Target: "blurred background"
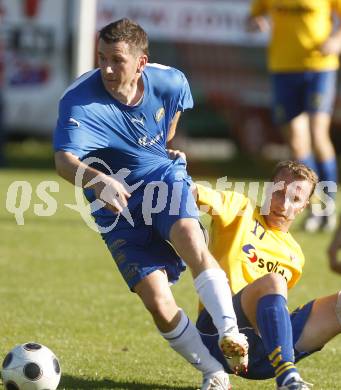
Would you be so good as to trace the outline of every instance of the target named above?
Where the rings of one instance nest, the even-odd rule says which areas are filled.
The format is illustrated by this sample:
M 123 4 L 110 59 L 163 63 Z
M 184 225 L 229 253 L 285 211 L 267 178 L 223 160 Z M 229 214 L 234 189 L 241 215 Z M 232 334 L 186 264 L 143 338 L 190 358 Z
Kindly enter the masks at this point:
M 265 46 L 268 38 L 267 34 L 250 34 L 245 31 L 245 21 L 249 8 L 250 0 L 124 0 L 0 0 L 0 30 L 1 126 L 1 163 L 10 167 L 14 165 L 36 164 L 40 167 L 52 165 L 50 140 L 56 120 L 59 97 L 71 81 L 94 66 L 95 39 L 96 31 L 107 23 L 125 16 L 132 18 L 142 25 L 150 37 L 150 61 L 178 67 L 188 76 L 195 102 L 194 109 L 183 114 L 175 144 L 187 152 L 192 174 L 215 175 L 225 174 L 231 165 L 236 176 L 254 173 L 257 177 L 276 161 L 290 156 L 278 130 L 272 124 L 270 112 L 270 89 L 266 66 Z M 341 140 L 337 135 L 341 122 L 341 102 L 339 89 L 333 121 L 332 136 L 337 152 L 341 152 Z

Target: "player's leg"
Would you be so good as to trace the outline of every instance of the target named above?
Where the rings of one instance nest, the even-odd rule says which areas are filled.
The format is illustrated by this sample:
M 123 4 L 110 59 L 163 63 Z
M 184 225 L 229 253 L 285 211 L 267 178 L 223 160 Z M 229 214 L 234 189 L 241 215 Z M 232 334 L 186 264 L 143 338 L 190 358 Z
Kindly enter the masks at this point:
M 198 222 L 195 218 L 182 218 L 173 224 L 170 231 L 170 240 L 178 253 L 185 261 L 190 268 L 194 279 L 194 283 L 200 299 L 211 316 L 220 336 L 219 342 L 224 354 L 228 359 L 237 358 L 236 365 L 246 367 L 247 363 L 247 342 L 245 336 L 239 332 L 233 307 L 231 292 L 225 272 L 220 267 L 209 251 L 206 244 Z
M 326 182 L 330 182 L 330 188 L 326 187 L 325 190 L 326 195 L 330 198 L 331 206 L 328 210 L 330 213 L 323 218 L 323 228 L 330 231 L 336 227 L 336 217 L 334 212 L 334 203 L 336 192 L 332 190 L 337 180 L 337 163 L 335 154 L 335 150 L 330 137 L 330 131 L 331 115 L 334 105 L 336 90 L 336 71 L 328 71 L 326 72 L 312 72 L 309 74 L 310 78 L 306 107 L 310 115 L 310 130 L 312 138 L 312 145 L 317 163 L 317 171 L 320 181 Z
M 335 205 L 337 176 L 337 162 L 334 147 L 331 141 L 329 132 L 330 120 L 330 114 L 321 112 L 311 115 L 311 122 L 313 145 L 316 157 L 318 170 L 319 179 L 326 184 L 324 188 L 323 201 L 326 204 L 325 209 L 325 214 L 322 218 L 321 228 L 327 231 L 331 231 L 335 229 L 337 221 L 335 209 Z
M 304 113 L 290 121 L 285 127 L 285 131 L 288 137 L 288 143 L 290 146 L 292 157 L 296 160 L 304 164 L 319 174 L 319 167 L 315 155 L 312 150 L 309 118 L 308 114 Z M 304 230 L 311 232 L 315 232 L 322 227 L 323 221 L 322 216 L 316 215 L 313 213 L 311 208 L 309 208 L 309 213 L 305 219 L 303 224 Z
M 284 278 L 280 274 L 270 273 L 252 283 L 244 288 L 242 292 L 241 299 L 242 308 L 246 316 L 252 325 L 260 333 L 269 361 L 273 367 L 278 388 L 284 386 L 292 381 L 299 381 L 301 380 L 296 367 L 294 363 L 295 359 L 293 352 L 293 338 L 290 317 L 287 307 L 287 284 Z
M 300 336 L 295 345 L 295 349 L 300 352 L 312 352 L 320 349 L 330 340 L 341 332 L 341 293 L 340 293 L 317 299 L 313 303 L 311 311 Z
M 335 151 L 334 147 L 330 138 L 330 131 L 331 117 L 329 113 L 323 112 L 317 112 L 310 115 L 310 125 L 312 137 L 313 149 L 316 156 L 318 162 L 328 161 L 335 158 Z M 321 177 L 321 180 L 325 180 L 328 178 Z
M 134 290 L 139 296 L 147 309 L 151 314 L 155 323 L 161 334 L 169 344 L 171 348 L 178 353 L 197 369 L 202 372 L 204 377 L 203 390 L 210 388 L 220 390 L 227 390 L 229 386 L 228 374 L 224 373 L 224 367 L 211 355 L 201 339 L 198 331 L 182 309 L 178 307 L 169 286 L 167 274 L 162 270 L 157 270 L 148 275 L 135 286 Z M 213 379 L 216 383 L 214 388 L 212 383 Z
M 295 72 L 293 73 L 274 73 L 272 76 L 273 102 L 273 117 L 275 122 L 281 129 L 283 135 L 290 149 L 291 157 L 296 160 L 305 164 L 316 172 L 318 168 L 312 149 L 311 137 L 308 111 L 306 95 L 308 94 L 307 85 L 307 72 Z M 323 223 L 323 219 L 314 215 L 310 212 L 304 223 L 304 229 L 312 232 L 318 230 Z
M 231 297 L 231 293 L 225 272 L 220 267 L 207 248 L 206 242 L 198 221 L 199 212 L 194 198 L 190 189 L 190 182 L 186 170 L 185 164 L 179 161 L 163 180 L 168 186 L 168 196 L 166 208 L 153 216 L 153 226 L 165 240 L 170 241 L 178 254 L 189 267 L 195 280 L 194 283 L 200 299 L 212 317 L 220 336 L 220 343 L 227 357 L 240 356 L 241 365 L 245 365 L 248 347 L 247 341 L 244 335 L 240 334 L 237 325 Z
M 305 72 L 294 72 L 286 73 L 280 72 L 272 74 L 271 80 L 272 84 L 272 90 L 273 100 L 272 111 L 274 123 L 279 126 L 286 141 L 290 149 L 292 158 L 303 162 L 311 168 L 317 170 L 314 157 L 312 154 L 309 124 L 309 118 L 306 112 L 304 91 L 306 87 Z
M 105 236 L 105 240 L 116 264 L 124 279 L 132 291 L 136 292 L 152 316 L 155 323 L 160 332 L 174 350 L 176 351 L 195 367 L 203 373 L 204 379 L 210 381 L 214 377 L 218 384 L 211 390 L 227 390 L 229 385 L 228 376 L 223 370 L 223 366 L 211 356 L 203 344 L 196 328 L 181 309 L 177 305 L 169 286 L 177 281 L 185 268 L 184 264 L 170 244 L 161 238 L 153 228 L 137 222 L 133 229 L 124 229 L 113 232 Z M 206 382 L 201 389 L 206 390 Z M 223 388 L 218 382 L 225 384 Z
M 290 148 L 291 154 L 294 159 L 304 163 L 314 170 L 316 169 L 315 161 L 312 155 L 311 143 L 311 139 L 309 125 L 309 116 L 305 113 L 301 113 L 301 114 L 293 118 L 287 123 L 282 126 L 283 132 L 285 134 L 288 144 Z

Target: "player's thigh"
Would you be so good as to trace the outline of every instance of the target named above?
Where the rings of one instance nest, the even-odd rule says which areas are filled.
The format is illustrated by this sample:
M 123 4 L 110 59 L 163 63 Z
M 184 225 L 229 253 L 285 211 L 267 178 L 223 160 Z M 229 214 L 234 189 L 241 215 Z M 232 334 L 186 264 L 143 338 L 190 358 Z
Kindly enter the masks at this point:
M 197 248 L 202 248 L 207 246 L 205 236 L 202 231 L 201 226 L 198 220 L 194 218 L 181 218 L 174 222 L 171 228 L 170 233 L 170 240 L 180 255 L 184 257 L 184 255 L 193 250 Z
M 319 72 L 306 72 L 305 77 L 306 77 L 305 102 L 305 111 L 311 114 L 319 112 L 323 112 L 331 114 L 333 110 L 335 101 L 336 93 L 336 86 L 337 76 L 336 71 L 323 71 Z
M 296 349 L 301 352 L 309 352 L 321 349 L 326 343 L 339 333 L 341 332 L 341 326 L 336 315 L 336 305 L 338 297 L 338 294 L 334 294 L 326 297 L 320 298 L 314 301 L 310 313 L 302 331 L 295 345 Z
M 158 195 L 158 199 L 162 194 L 162 206 L 159 210 L 154 210 L 151 216 L 153 228 L 158 232 L 161 237 L 165 240 L 171 241 L 170 233 L 174 224 L 180 220 L 187 219 L 199 220 L 199 211 L 191 190 L 191 179 L 188 175 L 186 169 L 186 162 L 179 157 L 174 164 L 164 177 L 162 181 L 162 186 L 163 190 Z
M 312 145 L 317 157 L 321 160 L 325 160 L 334 157 L 334 151 L 330 137 L 330 127 L 331 117 L 335 103 L 336 91 L 336 84 L 337 78 L 336 71 L 323 71 L 319 72 L 306 72 L 307 84 L 305 99 L 305 109 L 309 114 L 309 123 L 312 140 Z
M 273 98 L 272 109 L 274 123 L 280 126 L 283 126 L 299 115 L 304 112 L 304 72 L 286 73 L 280 72 L 271 74 L 272 94 Z

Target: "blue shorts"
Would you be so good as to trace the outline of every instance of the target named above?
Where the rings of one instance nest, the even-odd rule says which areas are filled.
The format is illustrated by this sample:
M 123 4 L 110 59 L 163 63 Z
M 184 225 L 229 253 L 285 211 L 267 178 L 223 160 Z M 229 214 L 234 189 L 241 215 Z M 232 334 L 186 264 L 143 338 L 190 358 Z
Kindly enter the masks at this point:
M 198 220 L 199 214 L 195 200 L 190 189 L 191 180 L 186 171 L 186 165 L 180 161 L 171 167 L 161 178 L 159 182 L 149 183 L 150 187 L 149 195 L 151 199 L 146 203 L 155 208 L 161 196 L 160 211 L 154 213 L 149 209 L 143 206 L 145 201 L 146 191 L 139 192 L 139 199 L 133 199 L 137 206 L 131 211 L 134 227 L 125 220 L 119 221 L 113 230 L 102 235 L 122 275 L 132 291 L 134 286 L 145 277 L 156 270 L 161 269 L 166 271 L 170 282 L 174 283 L 179 279 L 180 273 L 186 269 L 185 264 L 168 241 L 170 230 L 174 223 L 180 219 L 187 218 L 193 218 Z
M 275 377 L 274 369 L 269 362 L 262 340 L 256 333 L 244 313 L 241 306 L 241 295 L 241 291 L 233 297 L 233 301 L 234 309 L 236 313 L 239 330 L 247 336 L 249 344 L 249 363 L 247 372 L 239 375 L 247 379 L 254 379 L 258 380 L 267 379 Z M 200 332 L 202 340 L 209 350 L 212 355 L 222 364 L 228 373 L 233 373 L 229 368 L 223 355 L 218 345 L 218 334 L 210 316 L 204 308 L 198 318 L 196 325 Z M 314 300 L 300 307 L 293 311 L 290 315 L 293 333 L 293 345 L 295 345 L 303 330 L 312 308 Z M 295 363 L 317 351 L 309 352 L 299 352 L 295 350 Z
M 323 112 L 331 113 L 335 102 L 336 91 L 337 71 L 326 71 L 316 72 L 308 71 L 310 72 L 272 73 L 272 80 L 273 106 L 273 117 L 275 124 L 282 125 L 304 112 L 310 113 Z

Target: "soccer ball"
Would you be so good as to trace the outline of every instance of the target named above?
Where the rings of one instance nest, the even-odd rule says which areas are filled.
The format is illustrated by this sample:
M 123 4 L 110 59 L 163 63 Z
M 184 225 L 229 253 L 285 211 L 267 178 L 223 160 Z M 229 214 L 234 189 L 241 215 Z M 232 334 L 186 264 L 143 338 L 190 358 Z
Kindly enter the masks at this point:
M 60 380 L 61 372 L 59 362 L 53 352 L 45 346 L 37 343 L 30 342 L 15 347 L 7 354 L 2 364 L 2 369 L 1 374 L 5 390 L 55 390 L 57 387 Z

